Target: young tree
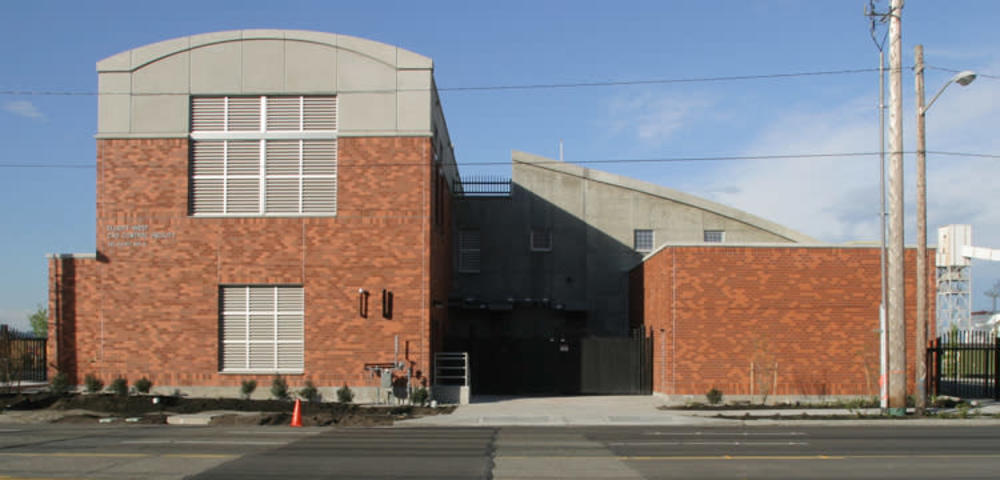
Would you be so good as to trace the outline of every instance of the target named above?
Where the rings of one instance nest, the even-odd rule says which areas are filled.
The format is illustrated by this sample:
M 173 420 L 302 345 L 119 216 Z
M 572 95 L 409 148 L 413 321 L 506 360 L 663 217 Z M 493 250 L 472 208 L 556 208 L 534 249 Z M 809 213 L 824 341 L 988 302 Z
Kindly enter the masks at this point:
M 47 337 L 48 318 L 47 309 L 39 304 L 36 311 L 28 316 L 29 320 L 33 332 L 36 337 Z

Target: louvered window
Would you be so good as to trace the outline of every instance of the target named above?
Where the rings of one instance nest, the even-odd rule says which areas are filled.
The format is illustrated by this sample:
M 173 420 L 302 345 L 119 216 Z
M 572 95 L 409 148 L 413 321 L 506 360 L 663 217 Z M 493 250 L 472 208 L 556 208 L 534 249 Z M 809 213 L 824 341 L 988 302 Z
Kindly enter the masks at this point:
M 467 273 L 480 273 L 481 251 L 480 230 L 459 230 L 459 249 L 458 268 L 460 272 Z
M 547 252 L 552 250 L 552 242 L 551 231 L 544 229 L 532 229 L 530 233 L 530 250 L 537 252 Z
M 298 286 L 222 286 L 220 290 L 220 326 L 222 343 L 220 355 L 221 371 L 228 373 L 301 373 L 304 368 L 304 289 Z
M 198 216 L 320 216 L 337 214 L 337 104 L 334 96 L 315 97 L 311 96 L 277 97 L 193 97 L 191 107 L 191 214 Z

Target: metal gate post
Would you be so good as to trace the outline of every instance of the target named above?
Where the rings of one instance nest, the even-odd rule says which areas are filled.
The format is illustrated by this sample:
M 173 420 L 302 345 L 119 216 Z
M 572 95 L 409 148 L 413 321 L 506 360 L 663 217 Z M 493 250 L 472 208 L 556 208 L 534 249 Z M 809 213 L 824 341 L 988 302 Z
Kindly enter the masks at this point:
M 1000 400 L 1000 338 L 994 336 L 993 341 L 994 341 L 993 356 L 993 397 L 995 401 Z

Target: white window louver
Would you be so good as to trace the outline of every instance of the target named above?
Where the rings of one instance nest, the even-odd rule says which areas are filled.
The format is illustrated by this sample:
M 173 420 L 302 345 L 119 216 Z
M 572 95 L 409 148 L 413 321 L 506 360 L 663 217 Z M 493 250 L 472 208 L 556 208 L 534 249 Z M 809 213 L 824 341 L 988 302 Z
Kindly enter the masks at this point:
M 335 215 L 337 204 L 337 105 L 335 96 L 299 97 L 197 97 L 192 99 L 192 151 L 191 214 L 214 216 L 223 215 L 246 216 L 271 215 L 285 216 L 306 215 Z
M 304 368 L 304 295 L 302 287 L 288 286 L 222 286 L 220 290 L 221 315 L 220 321 L 222 344 L 220 348 L 221 371 L 228 373 L 301 373 Z

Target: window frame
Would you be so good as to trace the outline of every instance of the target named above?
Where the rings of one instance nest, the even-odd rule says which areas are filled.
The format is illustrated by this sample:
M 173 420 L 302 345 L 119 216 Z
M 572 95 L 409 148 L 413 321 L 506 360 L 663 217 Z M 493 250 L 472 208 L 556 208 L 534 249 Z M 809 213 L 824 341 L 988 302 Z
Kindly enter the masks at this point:
M 252 284 L 225 284 L 219 286 L 219 336 L 219 374 L 303 374 L 305 355 L 305 293 L 302 285 L 276 284 L 272 285 Z M 273 330 L 272 339 L 268 340 L 252 339 L 251 329 L 253 317 L 271 315 L 273 320 L 271 327 Z M 301 329 L 297 333 L 297 340 L 279 339 L 281 316 L 299 316 Z M 273 310 L 252 310 L 251 305 L 251 293 L 253 289 L 273 290 Z M 302 299 L 301 310 L 282 310 L 279 301 L 279 289 L 297 289 Z M 299 345 L 300 358 L 298 358 L 297 368 L 281 367 L 279 348 L 281 344 L 288 345 Z M 268 366 L 251 365 L 252 357 L 250 345 L 272 345 L 272 363 Z M 231 311 L 226 309 L 225 290 L 245 288 L 244 309 Z M 242 357 L 243 366 L 226 366 L 226 344 L 244 345 Z M 234 317 L 235 321 L 243 320 L 244 339 L 226 340 L 226 330 L 227 316 Z
M 720 230 L 703 230 L 703 243 L 725 243 L 725 230 Z M 714 235 L 718 234 L 718 240 L 710 239 L 710 235 L 714 236 Z
M 482 261 L 482 238 L 480 229 L 460 229 L 458 232 L 458 261 L 457 269 L 459 273 L 480 273 Z M 475 234 L 475 248 L 469 245 L 471 237 L 468 242 L 465 236 Z M 468 261 L 474 264 L 466 263 Z M 472 257 L 475 259 L 473 263 Z
M 189 182 L 188 212 L 191 217 L 331 217 L 337 216 L 339 176 L 339 118 L 338 97 L 333 95 L 207 95 L 191 97 L 190 125 Z M 268 142 L 298 141 L 297 173 L 268 173 Z M 268 129 L 268 104 L 279 99 L 298 99 L 298 129 Z M 259 99 L 259 106 L 256 110 L 257 129 L 231 129 L 233 122 L 230 118 L 231 107 L 230 100 L 235 99 Z M 230 174 L 230 149 L 233 143 L 254 143 L 257 156 L 255 173 Z M 229 190 L 234 180 L 256 181 L 256 212 L 232 212 L 232 200 Z M 195 156 L 198 144 L 222 143 L 221 174 L 197 174 Z M 221 130 L 197 129 L 195 103 L 205 99 L 222 99 Z M 307 129 L 307 102 L 328 99 L 333 110 L 332 129 Z M 268 186 L 277 187 L 284 182 L 286 188 L 291 184 L 293 179 L 298 196 L 296 211 L 272 211 L 267 207 L 278 208 L 276 204 L 268 205 Z M 307 173 L 307 149 L 316 148 L 333 148 L 332 173 Z M 208 188 L 217 188 L 221 199 L 221 212 L 198 212 L 198 180 Z M 306 211 L 309 195 L 333 197 L 330 211 Z M 307 187 L 324 181 L 333 187 Z M 217 181 L 221 186 L 212 186 Z
M 550 229 L 530 229 L 529 248 L 531 252 L 551 252 L 553 247 L 552 234 Z M 536 240 L 540 239 L 544 240 L 544 244 L 540 245 Z
M 633 229 L 633 247 L 635 251 L 643 253 L 651 252 L 655 246 L 655 231 L 652 229 Z M 639 243 L 646 241 L 644 239 L 640 239 L 640 235 L 644 235 L 648 232 L 648 247 Z

